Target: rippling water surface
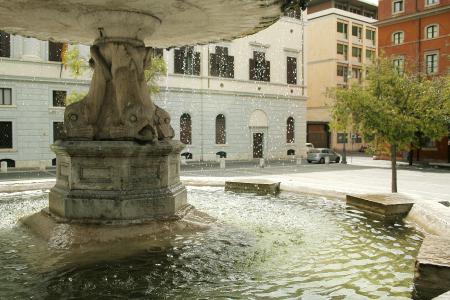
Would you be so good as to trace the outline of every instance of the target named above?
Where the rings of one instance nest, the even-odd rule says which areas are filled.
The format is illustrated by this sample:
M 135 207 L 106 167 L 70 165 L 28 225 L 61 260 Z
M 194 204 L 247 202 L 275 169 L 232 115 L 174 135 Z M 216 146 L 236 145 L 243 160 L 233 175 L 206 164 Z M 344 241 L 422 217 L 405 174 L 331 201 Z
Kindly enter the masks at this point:
M 51 259 L 63 255 L 63 251 L 50 252 L 24 229 L 16 225 L 17 218 L 42 209 L 47 203 L 47 194 L 43 192 L 32 192 L 0 195 L 0 299 L 65 299 L 69 298 L 104 299 L 410 299 L 412 288 L 414 262 L 422 237 L 413 229 L 403 224 L 387 225 L 377 221 L 368 219 L 358 211 L 346 208 L 342 202 L 314 196 L 283 193 L 277 197 L 246 195 L 224 192 L 222 188 L 190 188 L 188 196 L 191 204 L 217 218 L 218 222 L 210 230 L 189 236 L 170 236 L 171 246 L 167 248 L 152 247 L 126 258 L 108 259 L 107 251 L 102 261 L 94 264 L 64 264 L 52 267 Z

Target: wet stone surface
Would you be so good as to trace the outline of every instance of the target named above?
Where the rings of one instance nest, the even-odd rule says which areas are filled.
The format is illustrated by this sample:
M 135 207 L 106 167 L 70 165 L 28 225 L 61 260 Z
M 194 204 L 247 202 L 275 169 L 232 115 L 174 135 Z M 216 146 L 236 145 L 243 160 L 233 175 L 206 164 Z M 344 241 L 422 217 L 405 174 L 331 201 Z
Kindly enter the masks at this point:
M 438 296 L 450 290 L 450 237 L 445 237 L 447 238 L 429 235 L 425 237 L 425 238 L 419 252 L 416 263 L 415 277 L 414 281 L 415 285 L 415 298 L 420 299 L 430 299 Z
M 376 194 L 354 195 L 346 195 L 346 201 L 347 205 L 353 206 L 358 208 L 368 213 L 387 219 L 393 219 L 402 218 L 406 216 L 411 209 L 415 201 L 404 195 L 400 194 L 388 194 Z
M 280 192 L 280 182 L 262 179 L 247 179 L 243 180 L 231 180 L 225 182 L 225 190 L 227 191 L 238 192 L 255 193 L 259 195 L 265 195 L 270 194 L 275 195 Z

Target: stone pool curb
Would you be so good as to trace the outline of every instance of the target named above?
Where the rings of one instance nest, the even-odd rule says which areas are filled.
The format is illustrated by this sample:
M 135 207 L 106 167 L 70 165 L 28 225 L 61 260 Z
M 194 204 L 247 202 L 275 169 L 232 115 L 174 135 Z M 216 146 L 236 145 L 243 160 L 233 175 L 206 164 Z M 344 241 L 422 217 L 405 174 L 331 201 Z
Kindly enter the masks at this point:
M 56 179 L 51 178 L 49 179 L 30 180 L 12 181 L 0 182 L 0 193 L 10 193 L 27 191 L 31 190 L 50 189 L 55 185 Z
M 439 203 L 431 201 L 424 200 L 414 195 L 406 194 L 414 199 L 416 203 L 413 207 L 408 215 L 405 219 L 410 222 L 416 225 L 420 231 L 430 234 L 441 236 L 450 236 L 450 209 Z M 307 194 L 319 195 L 344 201 L 347 193 L 330 189 L 324 189 L 307 187 L 299 184 L 287 175 L 281 176 L 272 175 L 268 176 L 213 177 L 181 176 L 181 181 L 188 186 L 212 186 L 221 187 L 225 186 L 225 181 L 230 180 L 267 179 L 281 182 L 280 189 L 282 191 Z M 49 189 L 53 187 L 55 183 L 55 179 L 36 179 L 34 180 L 27 180 L 0 182 L 0 193 L 4 193 L 21 192 L 30 190 Z

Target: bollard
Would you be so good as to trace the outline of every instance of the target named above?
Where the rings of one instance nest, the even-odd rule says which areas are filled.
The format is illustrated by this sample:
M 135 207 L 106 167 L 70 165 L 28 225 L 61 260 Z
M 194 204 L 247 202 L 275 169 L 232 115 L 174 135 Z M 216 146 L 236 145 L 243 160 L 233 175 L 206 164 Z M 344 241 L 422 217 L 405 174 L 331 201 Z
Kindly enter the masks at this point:
M 221 169 L 225 169 L 225 164 L 226 166 L 225 162 L 225 158 L 223 157 L 219 159 L 220 163 L 220 167 Z
M 301 165 L 302 163 L 302 161 L 303 157 L 300 157 L 296 159 L 296 163 L 297 165 Z
M 181 161 L 180 159 L 181 165 L 187 165 L 186 158 L 185 156 L 181 156 Z
M 8 170 L 7 163 L 6 161 L 2 161 L 1 164 L 1 173 L 7 173 L 7 168 Z
M 331 157 L 327 156 L 325 158 L 325 164 L 329 164 L 330 162 L 330 158 Z
M 265 167 L 265 163 L 264 158 L 260 158 L 259 163 L 259 167 L 264 168 Z

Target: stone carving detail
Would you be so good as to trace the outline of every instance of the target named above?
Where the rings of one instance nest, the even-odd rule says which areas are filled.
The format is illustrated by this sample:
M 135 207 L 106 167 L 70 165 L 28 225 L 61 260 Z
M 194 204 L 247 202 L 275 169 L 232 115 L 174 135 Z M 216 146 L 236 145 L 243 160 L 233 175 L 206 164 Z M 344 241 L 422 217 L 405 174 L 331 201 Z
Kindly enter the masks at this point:
M 66 108 L 64 121 L 66 134 L 66 138 L 70 140 L 137 140 L 149 142 L 174 138 L 174 132 L 170 124 L 170 117 L 167 112 L 153 103 L 150 97 L 144 73 L 151 61 L 152 49 L 144 46 L 141 42 L 132 40 L 126 41 L 105 41 L 99 40 L 91 47 L 92 65 L 94 69 L 90 90 L 85 98 L 79 102 L 70 105 Z

